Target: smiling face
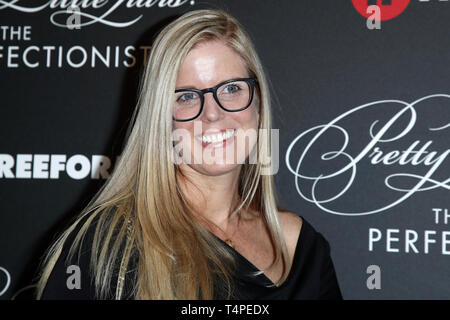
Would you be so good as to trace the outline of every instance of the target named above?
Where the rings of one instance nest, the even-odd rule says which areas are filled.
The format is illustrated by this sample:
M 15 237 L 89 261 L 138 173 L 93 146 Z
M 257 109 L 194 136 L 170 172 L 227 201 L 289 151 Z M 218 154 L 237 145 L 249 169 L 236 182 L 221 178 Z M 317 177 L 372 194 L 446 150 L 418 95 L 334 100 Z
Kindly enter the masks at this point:
M 189 167 L 200 173 L 210 175 L 218 175 L 239 169 L 256 144 L 259 114 L 258 100 L 255 89 L 255 96 L 247 109 L 236 112 L 229 112 L 224 110 L 219 106 L 211 93 L 204 93 L 204 105 L 201 113 L 196 119 L 185 122 L 173 121 L 173 127 L 175 131 L 184 132 L 183 137 L 176 148 L 181 148 L 184 162 L 189 163 Z M 246 78 L 250 76 L 240 55 L 221 41 L 217 40 L 199 43 L 188 53 L 180 68 L 176 84 L 176 89 L 196 89 L 200 90 L 214 87 L 221 83 L 231 79 Z M 239 87 L 233 86 L 225 87 L 227 93 L 234 92 Z M 180 98 L 184 100 L 193 98 L 187 95 Z

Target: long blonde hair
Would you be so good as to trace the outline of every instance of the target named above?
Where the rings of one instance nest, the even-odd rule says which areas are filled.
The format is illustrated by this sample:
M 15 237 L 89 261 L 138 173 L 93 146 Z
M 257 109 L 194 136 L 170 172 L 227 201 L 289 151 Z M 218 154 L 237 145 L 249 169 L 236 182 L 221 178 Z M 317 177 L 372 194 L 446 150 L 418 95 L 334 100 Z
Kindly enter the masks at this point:
M 249 36 L 235 19 L 222 10 L 196 10 L 184 14 L 162 30 L 155 40 L 140 83 L 138 102 L 128 129 L 126 144 L 119 160 L 109 178 L 74 222 L 48 250 L 38 282 L 37 299 L 41 297 L 46 284 L 67 238 L 82 219 L 86 219 L 70 248 L 70 256 L 74 253 L 93 220 L 98 218 L 92 248 L 91 262 L 97 297 L 101 299 L 108 296 L 111 282 L 117 281 L 117 274 L 113 272 L 118 263 L 127 266 L 133 253 L 137 254 L 137 276 L 133 285 L 133 297 L 137 299 L 212 299 L 214 295 L 214 280 L 216 276 L 223 280 L 230 296 L 232 289 L 231 275 L 233 264 L 233 256 L 220 241 L 195 219 L 189 207 L 184 201 L 176 177 L 178 169 L 173 160 L 172 131 L 172 114 L 171 110 L 178 71 L 185 56 L 195 45 L 203 41 L 222 40 L 242 57 L 249 72 L 258 79 L 258 96 L 260 112 L 259 128 L 268 136 L 271 127 L 270 100 L 267 80 L 259 58 Z M 275 260 L 273 266 L 282 259 L 285 266 L 289 265 L 286 245 L 278 217 L 278 211 L 273 179 L 273 175 L 262 175 L 262 165 L 258 160 L 258 164 L 244 164 L 240 174 L 239 185 L 240 206 L 261 213 L 267 226 L 275 248 Z M 258 158 L 262 159 L 270 153 L 270 136 L 258 140 Z M 286 279 L 288 271 L 286 267 L 278 285 Z M 121 292 L 115 292 L 115 297 L 120 300 Z

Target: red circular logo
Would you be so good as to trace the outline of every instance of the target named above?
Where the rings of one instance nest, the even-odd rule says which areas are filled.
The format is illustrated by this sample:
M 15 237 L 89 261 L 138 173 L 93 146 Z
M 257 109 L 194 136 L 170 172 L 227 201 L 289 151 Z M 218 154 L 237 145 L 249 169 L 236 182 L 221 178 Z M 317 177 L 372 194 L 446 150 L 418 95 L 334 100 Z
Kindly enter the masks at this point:
M 375 20 L 379 20 L 383 21 L 392 19 L 396 17 L 402 13 L 406 9 L 410 2 L 410 0 L 352 0 L 353 5 L 358 12 L 364 17 L 367 18 L 371 17 Z M 373 10 L 367 10 L 370 5 L 375 5 L 379 7 L 380 13 L 379 18 L 375 15 Z

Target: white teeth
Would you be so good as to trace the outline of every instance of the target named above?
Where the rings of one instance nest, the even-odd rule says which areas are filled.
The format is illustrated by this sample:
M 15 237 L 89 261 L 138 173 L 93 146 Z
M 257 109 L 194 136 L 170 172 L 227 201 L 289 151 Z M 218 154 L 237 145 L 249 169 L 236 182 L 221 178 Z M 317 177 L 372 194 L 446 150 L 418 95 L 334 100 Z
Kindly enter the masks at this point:
M 203 142 L 208 143 L 213 143 L 218 142 L 229 139 L 230 137 L 234 135 L 235 131 L 234 129 L 228 129 L 226 132 L 222 133 L 207 135 L 203 135 L 201 139 Z

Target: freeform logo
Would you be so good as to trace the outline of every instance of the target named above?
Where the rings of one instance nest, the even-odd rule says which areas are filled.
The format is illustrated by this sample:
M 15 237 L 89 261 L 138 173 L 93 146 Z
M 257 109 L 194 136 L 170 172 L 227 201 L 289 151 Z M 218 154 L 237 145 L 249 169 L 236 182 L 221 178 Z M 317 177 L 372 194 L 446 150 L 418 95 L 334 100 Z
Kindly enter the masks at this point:
M 9 154 L 0 154 L 0 179 L 60 179 L 60 172 L 65 172 L 69 178 L 79 180 L 89 177 L 92 179 L 106 179 L 110 176 L 111 160 L 107 156 L 101 155 L 92 155 L 90 159 L 84 155 L 78 154 L 69 157 L 63 154 L 18 154 L 14 156 Z M 117 156 L 116 161 L 118 160 L 119 156 Z

